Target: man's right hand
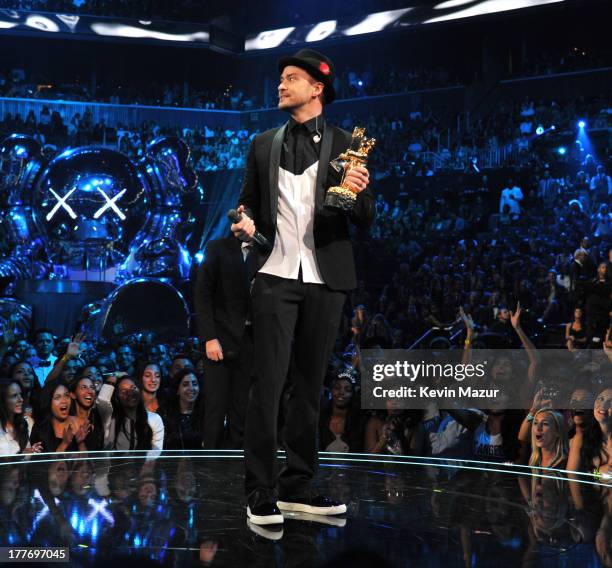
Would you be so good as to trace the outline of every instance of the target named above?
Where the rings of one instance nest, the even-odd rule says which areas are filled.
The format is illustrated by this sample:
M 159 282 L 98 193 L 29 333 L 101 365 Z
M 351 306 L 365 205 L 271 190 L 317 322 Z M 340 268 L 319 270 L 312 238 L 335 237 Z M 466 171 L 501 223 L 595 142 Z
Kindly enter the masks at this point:
M 217 339 L 213 339 L 206 342 L 205 346 L 206 350 L 206 355 L 209 360 L 214 361 L 223 361 L 223 352 L 220 344 Z
M 246 215 L 244 206 L 240 205 L 237 210 L 237 213 L 242 217 L 240 222 L 232 224 L 230 228 L 235 237 L 236 237 L 243 241 L 248 242 L 252 239 L 256 229 L 253 220 Z

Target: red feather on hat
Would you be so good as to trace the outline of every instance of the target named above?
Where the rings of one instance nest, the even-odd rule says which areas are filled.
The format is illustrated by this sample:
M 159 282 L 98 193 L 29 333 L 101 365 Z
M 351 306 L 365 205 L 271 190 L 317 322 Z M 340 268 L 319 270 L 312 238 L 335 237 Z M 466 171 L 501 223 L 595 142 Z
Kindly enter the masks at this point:
M 330 68 L 328 64 L 322 61 L 319 65 L 319 71 L 325 75 L 329 75 L 330 73 Z

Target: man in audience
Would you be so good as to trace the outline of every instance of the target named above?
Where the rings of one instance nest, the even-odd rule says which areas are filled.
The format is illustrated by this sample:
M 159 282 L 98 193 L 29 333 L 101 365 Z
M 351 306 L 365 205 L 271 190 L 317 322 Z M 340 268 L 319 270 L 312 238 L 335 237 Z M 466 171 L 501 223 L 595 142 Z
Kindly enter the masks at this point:
M 55 345 L 53 334 L 51 330 L 45 328 L 41 328 L 35 331 L 33 344 L 36 349 L 37 356 L 33 362 L 34 370 L 38 381 L 41 387 L 43 387 L 47 377 L 53 368 L 57 359 L 53 352 Z
M 131 348 L 129 344 L 125 343 L 119 346 L 116 351 L 116 361 L 118 370 L 124 372 L 129 376 L 134 376 L 135 368 L 135 358 Z
M 516 186 L 512 178 L 510 178 L 506 187 L 502 190 L 499 207 L 500 214 L 505 214 L 506 212 L 512 221 L 518 221 L 521 215 L 521 203 L 523 200 L 523 194 L 520 187 Z
M 207 244 L 205 261 L 198 268 L 194 299 L 200 339 L 206 353 L 204 361 L 204 424 L 203 439 L 205 448 L 215 449 L 227 446 L 234 449 L 242 448 L 243 444 L 247 403 L 249 394 L 253 360 L 253 343 L 251 331 L 251 318 L 249 313 L 250 295 L 250 281 L 254 274 L 253 258 L 250 247 L 232 236 L 211 241 Z M 227 420 L 227 433 L 224 427 Z
M 607 174 L 604 165 L 597 165 L 597 174 L 591 178 L 591 183 L 590 187 L 591 191 L 591 200 L 596 204 L 609 202 L 612 195 L 612 179 Z

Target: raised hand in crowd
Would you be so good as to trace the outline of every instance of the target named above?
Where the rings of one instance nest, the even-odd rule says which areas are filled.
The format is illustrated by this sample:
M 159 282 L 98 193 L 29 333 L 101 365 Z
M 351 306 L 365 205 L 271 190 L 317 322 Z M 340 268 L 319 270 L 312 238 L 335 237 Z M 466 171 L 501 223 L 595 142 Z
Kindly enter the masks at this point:
M 552 401 L 546 388 L 541 388 L 535 393 L 533 401 L 529 411 L 530 414 L 535 414 L 538 410 L 546 408 L 552 408 Z
M 471 315 L 465 313 L 463 306 L 460 306 L 459 311 L 459 316 L 465 327 L 467 338 L 471 339 L 475 333 L 475 324 Z
M 518 331 L 521 327 L 520 318 L 522 311 L 522 309 L 520 305 L 520 302 L 517 302 L 516 311 L 512 312 L 511 310 L 510 313 L 510 318 L 511 324 L 514 329 Z
M 60 377 L 65 366 L 69 360 L 78 358 L 82 351 L 81 345 L 85 339 L 85 335 L 82 333 L 76 333 L 71 339 L 63 356 L 56 361 L 55 365 L 47 377 L 45 382 L 50 382 Z
M 71 358 L 75 358 L 79 356 L 82 352 L 81 345 L 85 339 L 85 334 L 81 333 L 77 333 L 77 334 L 73 336 L 70 342 L 67 347 L 66 351 L 66 355 Z

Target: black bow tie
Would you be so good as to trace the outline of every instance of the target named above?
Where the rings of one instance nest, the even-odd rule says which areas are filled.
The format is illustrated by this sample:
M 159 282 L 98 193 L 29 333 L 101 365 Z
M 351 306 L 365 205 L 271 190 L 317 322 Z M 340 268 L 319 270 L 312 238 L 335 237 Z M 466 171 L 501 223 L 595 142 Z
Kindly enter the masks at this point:
M 38 362 L 38 367 L 50 367 L 51 365 L 51 361 L 46 361 L 42 360 Z

